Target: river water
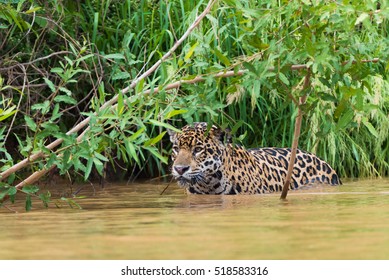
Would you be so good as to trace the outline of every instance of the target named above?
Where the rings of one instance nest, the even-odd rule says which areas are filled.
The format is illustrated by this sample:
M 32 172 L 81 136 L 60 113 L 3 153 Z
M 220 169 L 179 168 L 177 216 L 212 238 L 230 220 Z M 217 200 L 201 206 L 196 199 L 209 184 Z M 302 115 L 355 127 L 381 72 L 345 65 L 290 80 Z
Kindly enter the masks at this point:
M 96 186 L 94 192 L 90 186 L 80 193 L 85 198 L 75 199 L 83 209 L 70 208 L 64 204 L 59 209 L 52 205 L 48 209 L 44 209 L 39 202 L 34 201 L 32 211 L 27 213 L 23 210 L 23 201 L 18 201 L 13 205 L 8 205 L 15 213 L 5 208 L 0 208 L 0 259 L 389 259 L 389 179 L 349 181 L 338 187 L 321 187 L 289 192 L 287 201 L 279 201 L 279 194 L 243 196 L 186 195 L 180 188 L 173 184 L 161 195 L 166 184 L 148 183 L 129 185 L 107 185 L 103 190 Z

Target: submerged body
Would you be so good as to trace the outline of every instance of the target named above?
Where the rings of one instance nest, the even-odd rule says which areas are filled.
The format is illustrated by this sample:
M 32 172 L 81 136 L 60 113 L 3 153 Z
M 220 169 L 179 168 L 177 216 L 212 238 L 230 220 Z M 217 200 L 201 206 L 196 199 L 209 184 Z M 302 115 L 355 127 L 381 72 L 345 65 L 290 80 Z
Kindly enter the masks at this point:
M 177 180 L 179 185 L 187 189 L 188 193 L 201 194 L 257 194 L 281 191 L 285 181 L 291 150 L 286 148 L 270 148 L 248 149 L 228 143 L 224 144 L 225 133 L 213 125 L 207 130 L 207 123 L 196 123 L 192 126 L 186 126 L 182 129 L 182 133 L 169 132 L 173 146 L 172 161 L 173 159 L 172 174 Z M 330 165 L 313 154 L 298 150 L 292 176 L 290 189 L 296 189 L 313 182 L 335 185 L 340 184 L 340 180 L 334 169 Z

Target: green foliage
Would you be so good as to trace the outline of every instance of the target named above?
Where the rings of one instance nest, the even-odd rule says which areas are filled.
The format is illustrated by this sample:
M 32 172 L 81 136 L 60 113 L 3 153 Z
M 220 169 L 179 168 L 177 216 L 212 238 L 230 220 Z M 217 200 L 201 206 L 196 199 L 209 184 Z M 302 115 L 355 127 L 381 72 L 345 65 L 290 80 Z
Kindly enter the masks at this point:
M 141 173 L 147 177 L 164 176 L 168 171 L 169 142 L 165 136 L 165 130 L 202 120 L 231 127 L 235 140 L 247 146 L 291 146 L 296 108 L 293 102 L 306 93 L 301 90 L 306 69 L 292 70 L 291 65 L 307 65 L 311 72 L 311 85 L 305 111 L 300 147 L 316 153 L 331 163 L 343 177 L 384 176 L 389 174 L 388 65 L 389 45 L 388 26 L 389 8 L 385 1 L 271 1 L 219 1 L 213 9 L 178 50 L 149 77 L 141 81 L 127 95 L 119 92 L 132 80 L 162 57 L 184 33 L 205 5 L 206 1 L 119 1 L 115 0 L 53 1 L 20 1 L 16 4 L 0 2 L 0 123 L 0 136 L 1 170 L 4 171 L 20 159 L 42 150 L 47 155 L 28 171 L 57 166 L 60 173 L 85 180 L 104 175 L 108 168 L 113 168 L 119 179 L 129 175 L 134 179 Z M 65 133 L 86 117 L 90 117 L 90 128 L 77 141 L 78 133 Z M 167 84 L 180 80 L 190 80 L 201 74 L 205 79 L 203 83 L 183 84 L 179 89 L 165 90 Z M 0 195 L 14 196 L 12 184 L 23 177 L 10 176 L 0 191 Z M 226 78 L 212 78 L 219 71 L 247 69 L 246 75 Z M 57 138 L 65 139 L 60 147 L 52 151 L 44 146 Z M 117 105 L 102 110 L 101 105 L 119 93 Z M 24 190 L 27 198 L 26 209 L 31 209 L 30 197 L 36 194 Z M 51 195 L 39 194 L 40 199 L 47 205 Z M 362 62 L 376 57 L 380 59 L 379 63 Z M 132 174 L 119 172 L 123 166 Z

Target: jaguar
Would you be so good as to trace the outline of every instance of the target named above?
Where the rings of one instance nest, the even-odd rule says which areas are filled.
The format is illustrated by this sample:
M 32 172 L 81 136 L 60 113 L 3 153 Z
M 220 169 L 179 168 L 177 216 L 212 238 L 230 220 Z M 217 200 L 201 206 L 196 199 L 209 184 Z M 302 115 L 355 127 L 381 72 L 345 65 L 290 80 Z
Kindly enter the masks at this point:
M 186 189 L 189 194 L 260 194 L 281 191 L 284 185 L 291 154 L 291 148 L 278 148 L 274 147 L 249 149 L 232 143 L 230 132 L 204 122 L 199 122 L 192 125 L 185 125 L 180 132 L 168 130 L 172 147 L 172 174 L 180 186 Z M 330 165 L 313 154 L 298 149 L 289 189 L 297 189 L 312 183 L 323 183 L 331 185 L 340 185 L 341 181 L 335 170 Z

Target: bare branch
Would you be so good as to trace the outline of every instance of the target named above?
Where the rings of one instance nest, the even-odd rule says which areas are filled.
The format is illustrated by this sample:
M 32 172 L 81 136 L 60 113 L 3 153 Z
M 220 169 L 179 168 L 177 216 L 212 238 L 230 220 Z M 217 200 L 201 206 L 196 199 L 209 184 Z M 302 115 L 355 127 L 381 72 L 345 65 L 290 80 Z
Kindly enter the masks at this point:
M 290 184 L 291 184 L 291 179 L 295 162 L 298 145 L 298 143 L 300 135 L 301 127 L 303 112 L 301 108 L 301 106 L 305 104 L 307 98 L 308 92 L 306 92 L 300 99 L 298 109 L 298 114 L 296 118 L 294 133 L 292 146 L 287 173 L 281 195 L 280 199 L 284 200 L 286 199 Z M 310 86 L 310 80 L 311 72 L 308 68 L 308 71 L 305 77 L 303 86 L 302 91 L 306 91 Z
M 20 65 L 24 66 L 31 65 L 35 64 L 37 62 L 48 59 L 53 56 L 65 54 L 67 54 L 72 53 L 69 51 L 60 51 L 58 52 L 52 53 L 46 56 L 38 58 L 34 60 L 27 62 L 23 63 L 19 63 L 8 67 L 0 68 L 0 71 L 4 71 L 12 69 L 16 67 L 19 67 Z

